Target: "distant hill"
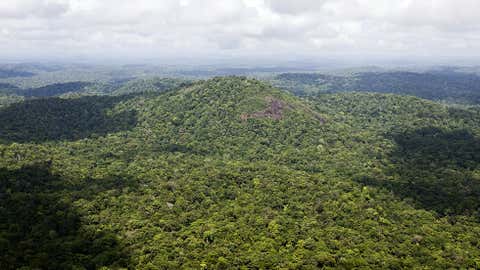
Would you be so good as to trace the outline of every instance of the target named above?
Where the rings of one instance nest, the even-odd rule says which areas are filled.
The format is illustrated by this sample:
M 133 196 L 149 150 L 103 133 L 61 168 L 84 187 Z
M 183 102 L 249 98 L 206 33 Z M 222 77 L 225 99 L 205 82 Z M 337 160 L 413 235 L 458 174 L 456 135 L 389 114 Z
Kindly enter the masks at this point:
M 33 99 L 0 109 L 0 269 L 99 269 L 103 267 L 114 269 L 349 269 L 479 268 L 480 206 L 480 110 L 451 107 L 417 97 L 382 93 L 333 93 L 307 97 L 299 97 L 261 81 L 240 77 L 220 77 L 177 87 L 167 91 L 139 91 L 126 95 Z
M 0 83 L 0 108 L 19 101 L 23 100 L 23 97 L 16 95 L 16 92 L 20 89 L 14 85 L 7 83 Z
M 0 94 L 13 94 L 18 90 L 20 90 L 17 86 L 7 83 L 0 83 Z
M 148 79 L 136 79 L 118 80 L 106 83 L 94 82 L 87 82 L 81 81 L 62 83 L 55 83 L 40 87 L 24 89 L 19 88 L 11 84 L 5 83 L 0 83 L 0 93 L 22 96 L 28 98 L 51 97 L 59 96 L 68 97 L 75 97 L 87 95 L 118 95 L 143 92 L 161 92 L 190 85 L 191 81 L 181 79 L 161 78 L 150 78 Z
M 186 86 L 190 84 L 191 82 L 187 80 L 182 79 L 166 78 L 149 78 L 147 79 L 135 79 L 123 82 L 119 87 L 112 92 L 112 94 L 117 95 L 122 94 L 144 92 L 161 92 L 178 88 Z
M 22 90 L 16 91 L 17 94 L 27 97 L 47 97 L 56 96 L 67 93 L 72 92 L 79 92 L 85 89 L 86 87 L 91 85 L 93 83 L 85 82 L 71 82 L 67 83 L 58 83 L 45 86 L 41 87 Z
M 8 78 L 13 77 L 30 77 L 35 75 L 35 74 L 30 72 L 18 70 L 12 69 L 4 69 L 0 68 L 0 79 Z
M 328 92 L 336 92 L 351 91 L 389 93 L 417 96 L 423 98 L 451 103 L 472 104 L 480 104 L 480 77 L 474 74 L 460 73 L 443 71 L 443 72 L 422 73 L 406 72 L 378 72 L 356 73 L 350 76 L 339 76 L 311 73 L 286 73 L 278 75 L 274 80 L 275 85 L 300 95 L 313 95 L 317 93 Z

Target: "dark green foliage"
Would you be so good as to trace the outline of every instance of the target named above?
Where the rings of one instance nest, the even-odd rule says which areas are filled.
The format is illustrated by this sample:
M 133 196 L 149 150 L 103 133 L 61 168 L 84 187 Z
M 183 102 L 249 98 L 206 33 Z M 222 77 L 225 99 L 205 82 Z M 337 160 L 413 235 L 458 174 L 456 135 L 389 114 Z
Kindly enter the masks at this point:
M 50 218 L 26 219 L 26 226 L 34 228 L 19 239 L 14 228 L 1 227 L 2 245 L 9 247 L 27 239 L 40 239 L 27 261 L 21 250 L 9 248 L 1 264 L 34 267 L 46 257 L 55 268 L 96 267 L 143 269 L 412 269 L 480 268 L 480 227 L 478 212 L 480 110 L 449 107 L 415 97 L 386 94 L 354 93 L 324 94 L 307 99 L 301 99 L 258 81 L 238 76 L 200 81 L 186 87 L 160 93 L 145 93 L 123 97 L 93 97 L 68 100 L 52 99 L 30 101 L 8 107 L 8 120 L 17 118 L 17 128 L 2 121 L 9 129 L 0 133 L 8 140 L 0 146 L 0 167 L 5 177 L 1 179 L 10 189 L 32 187 L 27 193 L 49 195 L 48 204 L 59 211 L 24 210 L 34 218 L 55 212 L 53 226 L 71 228 L 66 234 L 52 233 L 58 246 L 64 246 L 67 253 L 44 253 L 50 246 L 49 227 L 42 222 Z M 34 130 L 43 130 L 39 123 L 29 130 L 33 118 L 44 124 L 43 115 L 64 102 L 73 112 L 93 111 L 98 117 L 77 115 L 69 119 L 66 108 L 54 119 L 68 119 L 72 126 L 64 126 L 47 140 L 34 140 Z M 23 177 L 27 167 L 40 162 L 50 163 L 48 173 Z M 71 131 L 93 117 L 90 133 L 75 137 Z M 111 127 L 108 118 L 134 111 L 135 125 L 122 118 Z M 3 202 L 9 217 L 24 205 L 8 201 Z M 70 236 L 92 249 L 74 249 Z M 75 219 L 66 218 L 60 213 L 70 211 Z M 5 224 L 24 224 L 9 219 Z M 35 144 L 17 138 L 29 137 Z M 28 111 L 29 117 L 21 118 Z
M 17 90 L 19 90 L 19 88 L 14 85 L 7 83 L 0 83 L 0 93 L 7 94 L 11 94 L 15 92 Z
M 431 128 L 427 127 L 405 133 L 395 134 L 393 138 L 397 145 L 390 155 L 392 167 L 386 173 L 393 177 L 389 179 L 359 179 L 364 183 L 375 186 L 387 188 L 403 198 L 410 198 L 418 202 L 420 207 L 437 212 L 442 215 L 469 215 L 480 218 L 480 179 L 475 171 L 480 169 L 480 140 L 465 129 L 447 131 L 440 128 Z
M 472 74 L 450 72 L 438 73 L 391 72 L 368 72 L 355 74 L 351 76 L 335 76 L 311 73 L 288 73 L 278 75 L 275 80 L 275 84 L 281 87 L 300 95 L 310 95 L 321 92 L 365 91 L 369 92 L 392 93 L 406 95 L 411 95 L 433 100 L 439 100 L 453 103 L 476 104 L 480 104 L 480 77 Z
M 162 92 L 187 86 L 192 84 L 191 82 L 186 80 L 181 79 L 165 78 L 152 78 L 150 79 L 139 79 L 135 80 L 127 81 L 117 88 L 116 90 L 112 91 L 114 95 L 115 94 L 139 93 L 140 92 Z
M 41 87 L 23 90 L 16 91 L 18 95 L 22 95 L 26 97 L 47 97 L 56 96 L 70 92 L 79 92 L 83 90 L 92 83 L 84 82 L 70 82 L 68 83 L 58 83 L 45 86 Z
M 73 186 L 72 182 L 50 173 L 47 164 L 37 164 L 11 171 L 4 169 L 0 169 L 0 269 L 97 269 L 102 266 L 124 266 L 128 264 L 128 258 L 119 245 L 117 237 L 114 233 L 107 230 L 92 230 L 92 227 L 84 226 L 82 219 L 73 203 L 74 199 L 92 195 L 92 193 L 79 193 L 76 189 L 93 190 L 87 187 Z
M 117 131 L 131 129 L 136 125 L 136 115 L 135 111 L 128 110 L 119 112 L 112 110 L 112 106 L 129 97 L 124 96 L 122 97 L 84 97 L 76 99 L 64 99 L 56 98 L 32 100 L 25 101 L 24 103 L 17 103 L 5 108 L 0 109 L 0 125 L 2 128 L 2 133 L 0 133 L 0 140 L 16 142 L 37 142 L 57 140 L 75 140 L 87 137 L 93 135 L 103 135 Z
M 28 98 L 49 97 L 59 96 L 66 97 L 78 97 L 88 95 L 121 95 L 133 93 L 150 92 L 162 92 L 188 86 L 193 83 L 190 81 L 181 79 L 161 78 L 149 78 L 151 79 L 121 80 L 115 80 L 111 82 L 106 82 L 102 83 L 98 82 L 97 83 L 80 81 L 74 82 L 47 84 L 49 85 L 34 88 L 22 89 L 11 84 L 4 83 L 0 83 L 0 93 L 21 96 Z
M 0 68 L 0 79 L 12 77 L 30 77 L 36 74 L 33 73 L 19 70 L 9 69 L 4 69 Z
M 70 82 L 66 83 L 57 83 L 35 88 L 23 89 L 8 83 L 0 83 L 0 93 L 25 97 L 29 98 L 36 97 L 48 97 L 59 96 L 63 94 L 70 93 L 80 93 L 84 92 L 86 87 L 94 85 L 93 83 L 85 82 Z
M 23 100 L 23 97 L 19 96 L 15 94 L 19 89 L 19 88 L 11 84 L 5 83 L 0 83 L 0 108 L 19 101 Z

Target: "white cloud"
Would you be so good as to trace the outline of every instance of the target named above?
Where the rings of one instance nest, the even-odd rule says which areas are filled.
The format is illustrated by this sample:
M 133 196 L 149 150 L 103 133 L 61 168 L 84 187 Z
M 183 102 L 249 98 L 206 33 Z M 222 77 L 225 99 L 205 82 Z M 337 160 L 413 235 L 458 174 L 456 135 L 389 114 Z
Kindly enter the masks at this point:
M 68 9 L 68 2 L 63 1 L 45 0 L 16 0 L 12 1 L 8 0 L 6 1 L 0 1 L 0 18 L 21 18 L 23 19 L 30 16 L 35 17 L 43 17 L 48 18 L 60 16 L 65 13 Z
M 271 10 L 278 13 L 289 14 L 296 14 L 309 13 L 317 11 L 321 9 L 325 1 L 326 0 L 297 0 L 293 1 L 289 0 L 265 0 Z
M 0 57 L 48 57 L 53 56 L 72 57 L 79 56 L 140 57 L 144 58 L 226 56 L 231 57 L 254 56 L 290 57 L 298 55 L 317 57 L 333 54 L 358 55 L 429 55 L 433 57 L 447 54 L 463 56 L 476 54 L 480 48 L 480 0 L 294 0 L 135 0 L 1 0 L 0 5 Z

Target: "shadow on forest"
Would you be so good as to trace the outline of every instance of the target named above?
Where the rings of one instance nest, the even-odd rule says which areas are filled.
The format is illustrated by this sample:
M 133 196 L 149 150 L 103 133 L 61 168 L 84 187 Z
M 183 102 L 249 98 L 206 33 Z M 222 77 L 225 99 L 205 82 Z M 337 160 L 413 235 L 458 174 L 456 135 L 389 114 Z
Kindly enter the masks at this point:
M 112 113 L 108 113 L 108 110 L 113 108 L 116 104 L 131 97 L 132 96 L 120 96 L 116 97 L 106 96 L 89 96 L 73 99 L 50 98 L 42 99 L 35 99 L 13 104 L 0 110 L 0 141 L 13 142 L 40 142 L 58 140 L 76 140 L 88 137 L 94 135 L 105 135 L 109 133 L 125 130 L 129 130 L 136 126 L 137 122 L 137 116 L 135 111 L 125 111 Z
M 104 230 L 100 231 L 82 225 L 81 216 L 72 204 L 74 200 L 81 198 L 87 199 L 104 190 L 115 188 L 121 188 L 126 184 L 123 180 L 113 179 L 94 180 L 102 184 L 100 188 L 97 183 L 94 188 L 80 186 L 89 183 L 75 184 L 50 173 L 49 169 L 47 164 L 37 164 L 16 170 L 0 169 L 0 269 L 17 269 L 23 267 L 30 269 L 97 269 L 102 266 L 123 267 L 127 266 L 129 262 L 129 257 L 118 241 L 116 235 L 112 232 Z
M 367 177 L 357 180 L 364 184 L 387 189 L 403 198 L 410 198 L 414 200 L 416 206 L 435 211 L 441 215 L 471 215 L 479 218 L 480 202 L 480 176 L 477 171 L 480 167 L 480 140 L 466 130 L 454 130 L 450 131 L 433 127 L 429 127 L 402 134 L 392 136 L 398 147 L 390 154 L 390 162 L 395 166 L 391 169 L 384 172 L 388 175 L 393 176 L 392 180 L 378 179 Z

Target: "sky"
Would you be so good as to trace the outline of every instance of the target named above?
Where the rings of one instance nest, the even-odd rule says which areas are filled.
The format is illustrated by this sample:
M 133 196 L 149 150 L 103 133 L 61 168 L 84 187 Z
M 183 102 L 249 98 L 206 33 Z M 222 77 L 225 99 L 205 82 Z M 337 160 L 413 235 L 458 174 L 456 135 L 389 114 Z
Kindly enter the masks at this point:
M 63 60 L 136 61 L 148 60 L 168 62 L 183 61 L 275 61 L 320 61 L 324 59 L 356 59 L 368 61 L 451 61 L 480 61 L 480 0 L 129 0 L 0 0 L 0 58 L 7 60 L 39 60 L 44 59 Z

